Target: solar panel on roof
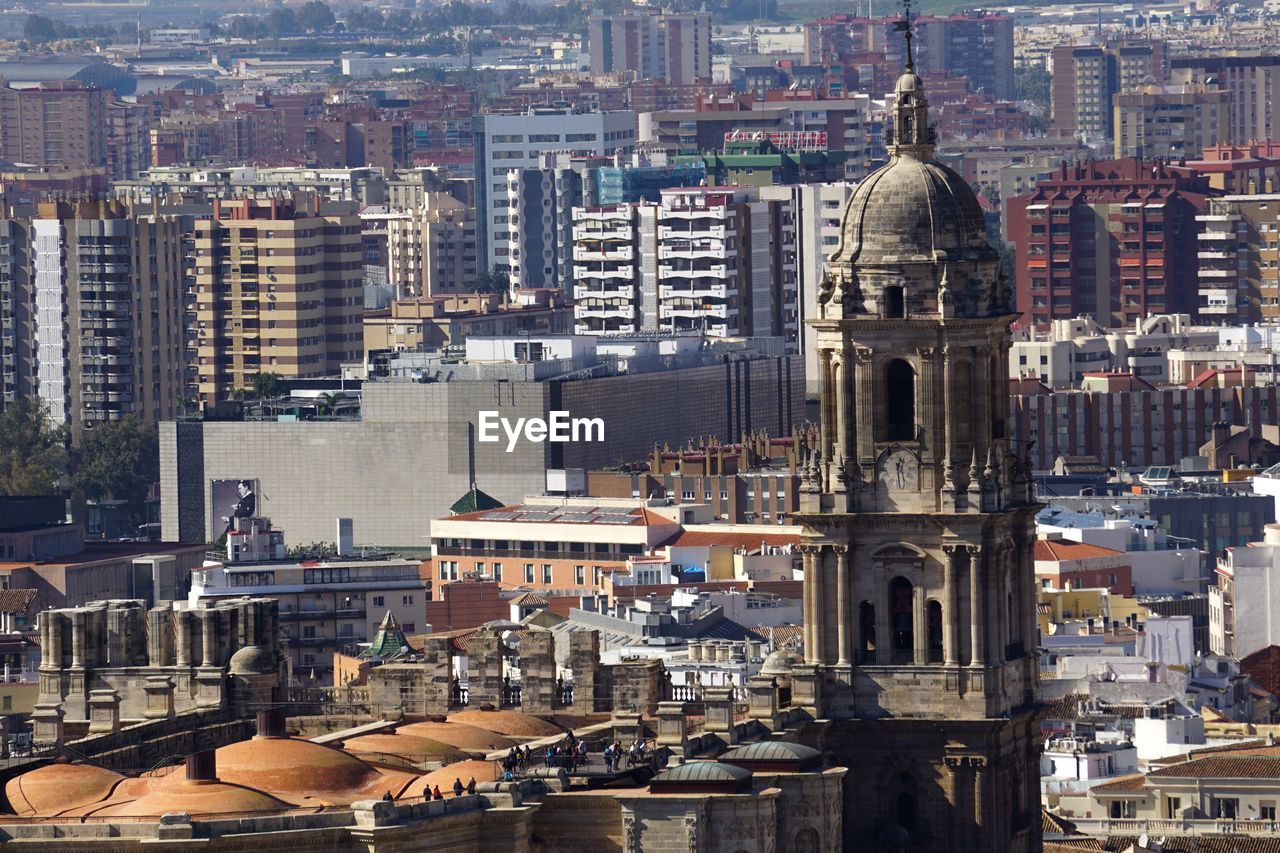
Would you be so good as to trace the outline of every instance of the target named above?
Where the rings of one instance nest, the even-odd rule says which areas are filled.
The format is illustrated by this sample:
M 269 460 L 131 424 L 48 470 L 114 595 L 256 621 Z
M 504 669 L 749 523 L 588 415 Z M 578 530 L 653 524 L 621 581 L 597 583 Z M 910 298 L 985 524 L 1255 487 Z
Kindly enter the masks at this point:
M 520 516 L 516 513 L 508 512 L 492 512 L 484 514 L 481 518 L 487 520 L 501 520 L 505 521 L 510 520 L 514 520 Z
M 635 518 L 628 516 L 624 517 L 614 516 L 601 516 L 596 519 L 596 523 L 609 524 L 630 524 Z
M 521 519 L 528 521 L 552 521 L 555 517 L 553 514 L 545 512 L 530 512 L 526 513 L 521 513 Z

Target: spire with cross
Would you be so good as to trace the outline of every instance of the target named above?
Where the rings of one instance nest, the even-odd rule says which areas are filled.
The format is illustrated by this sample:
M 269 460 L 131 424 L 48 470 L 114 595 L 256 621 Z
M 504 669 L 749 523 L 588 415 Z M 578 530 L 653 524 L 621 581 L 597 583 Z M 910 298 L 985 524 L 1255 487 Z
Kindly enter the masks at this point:
M 905 69 L 909 72 L 914 71 L 914 60 L 912 46 L 913 33 L 911 27 L 911 0 L 902 0 L 904 14 L 902 20 L 895 23 L 895 31 L 904 33 L 905 47 Z

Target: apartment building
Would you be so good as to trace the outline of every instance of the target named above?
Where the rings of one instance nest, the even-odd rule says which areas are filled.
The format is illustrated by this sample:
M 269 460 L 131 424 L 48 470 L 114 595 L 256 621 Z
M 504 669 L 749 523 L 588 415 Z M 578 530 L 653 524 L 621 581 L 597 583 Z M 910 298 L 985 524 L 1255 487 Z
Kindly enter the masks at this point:
M 422 205 L 414 210 L 393 212 L 386 218 L 388 281 L 397 299 L 429 297 L 468 292 L 478 274 L 475 209 L 445 193 L 431 192 L 425 194 Z
M 818 317 L 818 296 L 827 257 L 835 251 L 839 243 L 844 212 L 856 186 L 852 181 L 831 182 L 760 188 L 761 199 L 789 203 L 794 215 L 796 274 L 800 335 L 798 347 L 805 360 L 806 396 L 815 399 L 819 393 L 819 373 L 815 329 L 806 321 Z
M 1201 156 L 1204 150 L 1229 138 L 1230 94 L 1226 89 L 1202 84 L 1166 84 L 1144 86 L 1135 91 L 1116 93 L 1113 98 L 1114 157 L 1119 158 L 1193 158 Z
M 1200 83 L 1212 79 L 1215 85 L 1227 91 L 1230 96 L 1228 131 L 1219 142 L 1242 145 L 1255 141 L 1280 139 L 1280 56 L 1266 55 L 1244 51 L 1222 51 L 1207 55 L 1176 56 L 1171 62 L 1171 81 L 1177 83 Z
M 1209 199 L 1206 211 L 1196 217 L 1202 228 L 1198 236 L 1199 285 L 1202 315 L 1231 323 L 1272 323 L 1280 320 L 1280 195 L 1274 192 L 1252 195 L 1234 195 Z
M 672 84 L 682 85 L 711 79 L 711 16 L 707 11 L 677 12 L 641 8 L 618 14 L 592 14 L 588 21 L 588 42 L 591 72 L 595 75 L 622 73 L 634 75 L 636 79 L 660 79 Z
M 299 208 L 289 199 L 274 198 L 269 200 L 216 201 L 211 219 L 197 221 L 194 231 L 194 356 L 188 378 L 202 399 L 212 402 L 224 399 L 235 389 L 251 387 L 255 373 L 270 372 L 287 377 L 311 377 L 337 374 L 342 363 L 361 359 L 363 301 L 361 223 L 353 208 L 346 214 L 322 214 Z
M 150 109 L 144 105 L 133 103 L 113 102 L 108 104 L 105 111 L 106 125 L 106 158 L 107 176 L 111 181 L 131 179 L 151 167 L 151 129 L 152 119 Z
M 271 529 L 270 521 L 263 518 L 243 519 L 228 537 L 230 558 L 223 564 L 208 564 L 191 572 L 190 608 L 205 607 L 218 600 L 248 596 L 277 601 L 281 644 L 294 678 L 324 684 L 331 681 L 333 654 L 371 640 L 388 612 L 393 615 L 406 633 L 430 632 L 424 620 L 429 588 L 420 575 L 421 561 L 377 554 L 371 557 L 343 555 L 301 560 L 287 559 L 283 532 Z
M 75 169 L 107 165 L 107 112 L 112 92 L 71 80 L 40 83 L 32 88 L 16 89 L 0 84 L 0 159 L 52 169 Z
M 1169 76 L 1166 43 L 1155 40 L 1142 42 L 1110 42 L 1099 45 L 1061 45 L 1054 48 L 1051 58 L 1051 134 L 1060 138 L 1077 139 L 1096 146 L 1113 139 L 1115 134 L 1113 100 L 1116 93 L 1135 91 L 1147 84 L 1164 82 Z
M 641 500 L 594 498 L 529 498 L 523 503 L 436 519 L 431 524 L 435 588 L 440 591 L 446 582 L 475 578 L 495 581 L 506 587 L 519 587 L 534 590 L 573 590 L 592 595 L 603 590 L 607 574 L 628 571 L 628 560 L 651 553 L 655 548 L 675 538 L 680 531 L 682 514 L 694 512 Z
M 575 209 L 574 244 L 575 331 L 580 334 L 660 330 L 668 332 L 700 332 L 717 337 L 745 335 L 784 337 L 794 352 L 799 346 L 799 311 L 794 210 L 790 199 L 763 200 L 755 188 L 731 187 L 664 189 L 659 202 Z
M 1165 164 L 1130 158 L 1063 166 L 1037 183 L 1033 193 L 1010 199 L 1007 205 L 1007 230 L 1017 253 L 1017 307 L 1027 321 L 1041 328 L 1057 318 L 1092 317 L 1104 326 L 1129 326 L 1152 313 L 1199 313 L 1196 272 L 1198 214 L 1204 211 L 1208 195 L 1216 195 L 1204 178 L 1171 168 Z
M 582 157 L 630 150 L 637 143 L 636 115 L 633 111 L 580 112 L 565 108 L 538 107 L 520 114 L 484 114 L 473 117 L 475 187 L 479 262 L 483 268 L 511 273 L 512 229 L 513 203 L 510 174 L 513 170 L 538 167 L 543 151 L 566 151 Z
M 146 214 L 125 202 L 40 203 L 34 216 L 0 220 L 0 356 L 6 403 L 19 398 L 42 402 L 55 422 L 71 427 L 73 440 L 99 423 L 132 415 L 155 421 L 175 416 L 182 387 L 183 323 L 182 221 L 173 216 Z

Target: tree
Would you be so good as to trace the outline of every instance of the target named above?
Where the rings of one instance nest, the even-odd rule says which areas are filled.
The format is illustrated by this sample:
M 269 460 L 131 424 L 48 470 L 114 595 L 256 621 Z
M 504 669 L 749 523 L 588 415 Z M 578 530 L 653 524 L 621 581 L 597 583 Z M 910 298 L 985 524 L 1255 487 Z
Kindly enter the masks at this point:
M 317 408 L 319 416 L 327 416 L 335 414 L 340 403 L 347 398 L 344 392 L 326 392 L 320 395 Z
M 475 293 L 503 293 L 510 289 L 510 278 L 506 273 L 493 269 L 481 273 L 478 277 L 468 284 L 468 289 Z
M 271 36 L 277 36 L 298 33 L 301 28 L 293 10 L 288 7 L 274 9 L 266 15 L 264 22 L 267 33 Z
M 65 431 L 52 423 L 42 408 L 22 402 L 8 404 L 0 414 L 0 495 L 45 495 L 57 493 L 59 482 L 65 473 L 67 462 Z
M 24 39 L 33 43 L 46 43 L 58 37 L 58 28 L 52 19 L 42 15 L 31 14 L 25 19 L 23 34 Z
M 287 392 L 281 375 L 271 372 L 260 372 L 253 375 L 252 383 L 254 394 L 259 398 L 264 400 L 278 398 Z
M 312 0 L 301 6 L 296 15 L 297 23 L 308 32 L 324 32 L 332 29 L 336 20 L 334 15 L 329 6 L 322 0 Z
M 151 488 L 159 479 L 159 461 L 158 432 L 156 424 L 131 416 L 119 421 L 109 421 L 85 432 L 82 443 L 80 463 L 73 477 L 73 485 L 89 499 L 96 500 L 124 500 L 133 524 L 146 522 L 146 499 Z

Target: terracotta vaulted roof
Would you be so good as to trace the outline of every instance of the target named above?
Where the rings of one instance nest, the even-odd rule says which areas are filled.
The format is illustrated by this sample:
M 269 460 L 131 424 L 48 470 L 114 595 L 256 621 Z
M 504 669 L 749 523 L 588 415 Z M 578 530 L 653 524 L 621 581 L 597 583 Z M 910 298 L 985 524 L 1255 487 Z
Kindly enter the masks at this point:
M 37 595 L 37 589 L 7 589 L 0 591 L 0 612 L 7 612 L 21 614 L 28 613 Z

